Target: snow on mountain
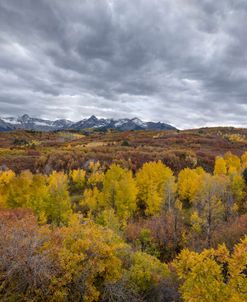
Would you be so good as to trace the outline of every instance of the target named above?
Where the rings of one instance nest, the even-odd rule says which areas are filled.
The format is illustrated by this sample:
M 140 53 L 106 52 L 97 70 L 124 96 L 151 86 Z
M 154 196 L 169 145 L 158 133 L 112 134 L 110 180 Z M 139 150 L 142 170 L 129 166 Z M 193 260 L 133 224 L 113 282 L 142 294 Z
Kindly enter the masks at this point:
M 134 118 L 130 120 L 132 121 L 132 122 L 137 125 L 141 127 L 145 127 L 143 128 L 147 127 L 146 123 L 142 121 L 138 118 Z
M 20 123 L 17 118 L 11 117 L 5 117 L 7 118 L 2 118 L 0 119 L 6 123 L 13 124 L 13 125 L 17 124 L 21 124 Z
M 163 123 L 159 122 L 158 123 L 152 122 L 144 122 L 137 118 L 127 119 L 129 118 L 114 120 L 116 119 L 110 119 L 98 118 L 93 115 L 87 119 L 83 119 L 77 122 L 73 122 L 69 120 L 63 119 L 56 120 L 54 121 L 36 118 L 31 117 L 26 114 L 16 118 L 14 117 L 8 117 L 0 118 L 0 131 L 7 131 L 15 129 L 22 129 L 40 131 L 50 131 L 71 129 L 78 130 L 89 129 L 89 128 L 106 130 L 109 129 L 114 129 L 122 131 L 135 130 L 143 130 L 147 129 L 152 130 L 170 130 L 175 128 L 168 124 Z
M 61 129 L 69 127 L 73 124 L 73 122 L 69 120 L 64 119 L 60 119 L 52 122 L 52 126 L 57 129 Z
M 93 115 L 89 119 L 85 119 L 76 123 L 71 125 L 70 128 L 79 129 L 93 128 L 102 129 L 114 129 L 122 131 L 135 130 L 143 130 L 148 129 L 153 130 L 151 129 L 158 130 L 167 130 L 176 129 L 170 125 L 164 123 L 158 122 L 159 123 L 149 122 L 144 122 L 137 118 L 127 119 L 129 118 L 115 120 L 113 119 L 99 119 Z
M 119 119 L 121 120 L 114 121 L 115 128 L 116 127 L 120 127 L 129 121 L 127 120 L 129 119 Z
M 54 121 L 36 118 L 33 118 L 26 114 L 16 118 L 14 117 L 7 117 L 1 118 L 2 122 L 3 124 L 3 122 L 10 126 L 11 124 L 11 129 L 24 129 L 28 130 L 45 131 L 49 131 L 62 129 L 67 128 L 73 124 L 73 122 L 68 120 L 62 119 Z
M 2 119 L 0 119 L 0 132 L 7 131 L 11 131 L 13 129 L 13 125 L 9 123 Z

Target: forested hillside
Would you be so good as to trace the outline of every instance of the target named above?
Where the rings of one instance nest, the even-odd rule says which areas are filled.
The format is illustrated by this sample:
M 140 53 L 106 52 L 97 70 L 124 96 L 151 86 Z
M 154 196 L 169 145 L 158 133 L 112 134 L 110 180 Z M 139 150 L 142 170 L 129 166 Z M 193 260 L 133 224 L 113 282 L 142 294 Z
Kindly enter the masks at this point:
M 0 301 L 155 301 L 216 302 L 220 301 L 241 302 L 247 300 L 247 152 L 243 152 L 245 145 L 245 134 L 225 133 L 217 128 L 193 132 L 166 134 L 151 134 L 145 139 L 143 133 L 110 133 L 100 136 L 100 142 L 95 140 L 96 134 L 91 135 L 68 134 L 70 139 L 63 137 L 63 141 L 54 143 L 59 134 L 26 133 L 25 144 L 16 139 L 14 148 L 10 147 L 12 143 L 5 137 L 6 146 L 1 149 L 2 162 L 8 157 L 7 163 L 21 151 L 25 157 L 30 152 L 39 152 L 37 165 L 30 170 L 9 169 L 4 162 L 0 174 Z M 180 149 L 190 153 L 189 159 L 183 155 L 173 169 L 160 156 L 170 149 Z M 66 154 L 85 153 L 86 148 L 90 154 L 86 162 L 75 162 Z M 97 148 L 111 150 L 111 161 L 97 157 Z M 128 147 L 133 152 L 139 152 L 139 161 L 133 162 L 134 157 L 125 160 L 118 154 L 128 154 Z M 217 156 L 211 164 L 211 155 L 219 152 L 219 145 L 233 150 Z M 54 151 L 66 158 L 66 165 L 58 159 L 51 162 L 51 155 Z M 205 152 L 206 148 L 212 150 L 207 153 L 210 160 L 200 161 L 198 157 L 199 152 Z M 219 140 L 215 144 L 203 145 L 203 141 L 218 136 Z M 107 137 L 112 137 L 112 144 L 101 145 Z M 35 134 L 40 140 L 28 142 Z M 200 147 L 194 146 L 196 138 Z M 153 155 L 150 160 L 144 154 Z
M 179 131 L 180 130 L 158 131 L 128 131 L 124 132 L 114 131 L 108 131 L 104 132 L 91 129 L 86 130 L 82 132 L 65 132 L 63 131 L 53 132 L 16 131 L 0 133 L 0 166 L 7 167 L 18 173 L 27 169 L 33 172 L 49 173 L 53 170 L 60 171 L 67 171 L 74 169 L 82 168 L 87 169 L 90 161 L 99 161 L 105 168 L 109 167 L 111 163 L 116 163 L 135 172 L 146 162 L 160 160 L 173 170 L 176 174 L 182 169 L 186 167 L 194 168 L 201 165 L 207 172 L 212 172 L 214 167 L 214 160 L 216 156 L 222 156 L 229 151 L 236 155 L 241 156 L 247 149 L 247 129 L 226 128 L 207 128 Z

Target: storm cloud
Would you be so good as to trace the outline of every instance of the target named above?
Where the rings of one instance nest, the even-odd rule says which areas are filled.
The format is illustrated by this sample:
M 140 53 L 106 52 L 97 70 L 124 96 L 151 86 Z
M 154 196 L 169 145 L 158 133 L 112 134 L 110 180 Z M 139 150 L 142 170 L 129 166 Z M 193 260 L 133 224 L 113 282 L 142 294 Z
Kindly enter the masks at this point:
M 144 120 L 161 121 L 170 123 L 179 128 L 220 125 L 247 126 L 247 2 L 243 0 L 132 0 L 0 0 L 0 116 L 15 116 L 27 113 L 33 116 L 52 119 L 63 118 L 78 120 L 93 114 L 102 117 L 118 118 L 127 117 L 138 117 Z

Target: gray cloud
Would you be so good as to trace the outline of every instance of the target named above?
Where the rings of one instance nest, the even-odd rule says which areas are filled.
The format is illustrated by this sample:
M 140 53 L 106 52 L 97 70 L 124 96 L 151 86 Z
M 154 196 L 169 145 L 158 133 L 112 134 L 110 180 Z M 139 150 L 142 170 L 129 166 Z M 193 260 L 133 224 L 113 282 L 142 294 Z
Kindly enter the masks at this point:
M 0 105 L 1 115 L 19 115 L 23 113 L 48 118 L 68 118 L 77 120 L 92 114 L 107 117 L 139 117 L 145 120 L 164 121 L 181 128 L 216 125 L 224 125 L 247 126 L 247 50 L 247 5 L 245 0 L 172 0 L 137 0 L 133 1 L 121 0 L 37 0 L 0 0 Z

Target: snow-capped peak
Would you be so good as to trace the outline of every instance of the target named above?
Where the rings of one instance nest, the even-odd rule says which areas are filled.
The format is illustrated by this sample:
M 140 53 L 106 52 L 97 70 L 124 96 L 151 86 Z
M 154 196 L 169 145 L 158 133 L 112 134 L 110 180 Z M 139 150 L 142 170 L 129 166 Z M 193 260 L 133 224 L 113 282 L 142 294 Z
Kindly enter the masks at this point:
M 1 122 L 6 124 L 7 129 L 22 129 L 42 131 L 46 131 L 61 130 L 72 129 L 79 130 L 91 128 L 98 129 L 114 129 L 122 131 L 148 129 L 161 130 L 176 129 L 169 125 L 164 123 L 144 122 L 137 118 L 112 119 L 98 118 L 94 115 L 74 123 L 71 121 L 64 119 L 59 119 L 54 121 L 43 119 L 30 117 L 29 115 L 25 114 L 17 118 L 13 117 L 9 117 L 1 118 Z

